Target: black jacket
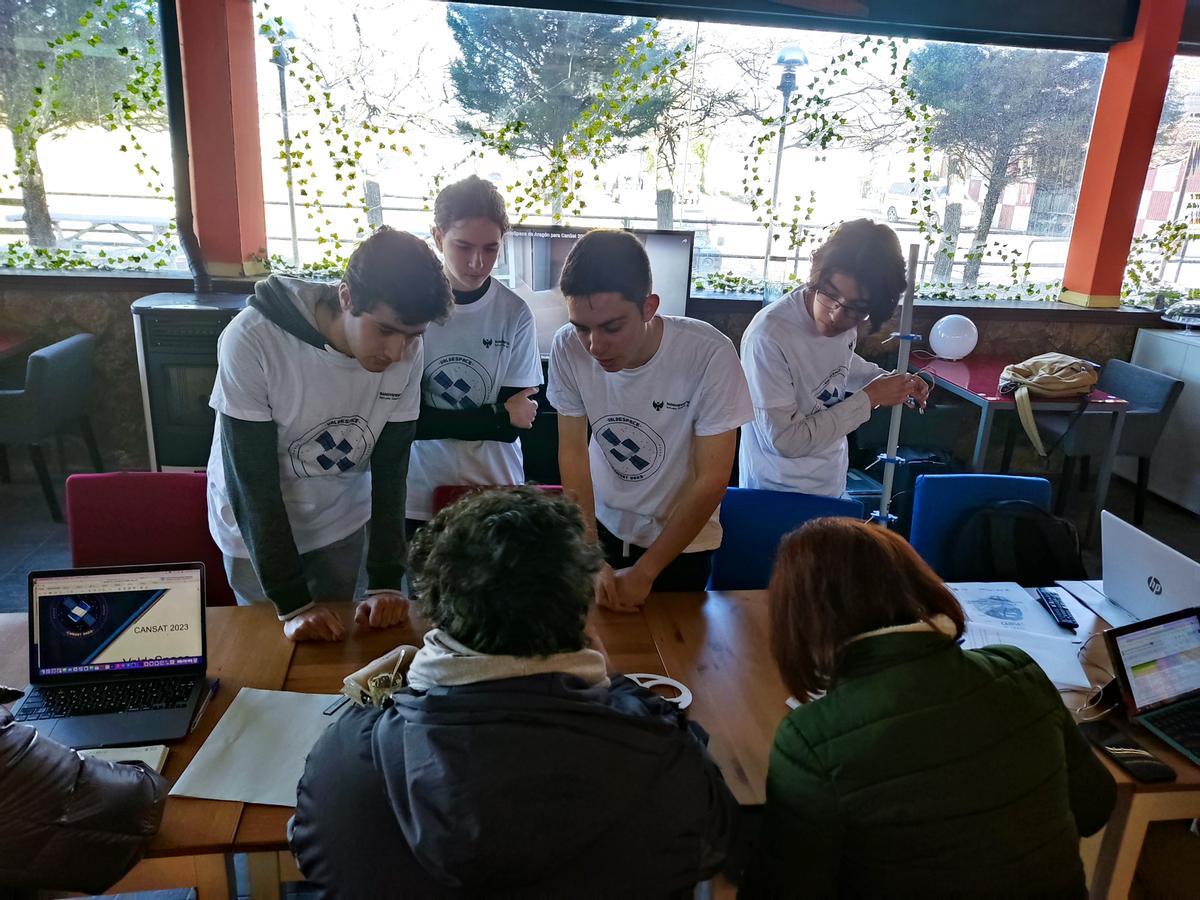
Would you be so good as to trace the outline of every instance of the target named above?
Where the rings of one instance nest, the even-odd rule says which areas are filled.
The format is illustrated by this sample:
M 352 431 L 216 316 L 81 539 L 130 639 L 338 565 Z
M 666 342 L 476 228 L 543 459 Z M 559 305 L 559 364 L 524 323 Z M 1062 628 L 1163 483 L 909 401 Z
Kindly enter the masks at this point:
M 20 896 L 24 889 L 50 889 L 101 892 L 122 877 L 140 859 L 150 838 L 158 832 L 166 798 L 166 784 L 159 774 L 141 765 L 125 765 L 89 758 L 44 737 L 27 725 L 16 722 L 8 711 L 0 707 L 0 897 Z
M 396 695 L 393 708 L 352 710 L 326 732 L 309 755 L 289 833 L 292 848 L 306 878 L 328 897 L 642 897 L 670 896 L 719 871 L 734 837 L 739 810 L 713 760 L 672 705 L 619 676 L 611 688 L 590 688 L 574 677 L 548 674 Z

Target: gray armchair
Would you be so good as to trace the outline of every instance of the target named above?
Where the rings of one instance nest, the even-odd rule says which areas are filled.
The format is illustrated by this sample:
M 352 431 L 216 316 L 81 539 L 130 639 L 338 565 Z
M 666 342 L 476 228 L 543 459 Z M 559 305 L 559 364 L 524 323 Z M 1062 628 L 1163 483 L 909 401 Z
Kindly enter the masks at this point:
M 69 430 L 78 430 L 86 445 L 95 471 L 103 471 L 103 464 L 87 414 L 93 381 L 92 365 L 95 337 L 89 334 L 79 334 L 36 351 L 28 357 L 23 385 L 0 391 L 0 480 L 9 481 L 6 445 L 26 444 L 52 517 L 62 522 L 62 515 L 43 453 L 44 442 Z
M 1134 523 L 1140 525 L 1143 520 L 1151 456 L 1183 387 L 1183 382 L 1163 374 L 1114 358 L 1104 365 L 1097 388 L 1129 402 L 1117 455 L 1137 457 L 1137 482 Z M 1109 440 L 1109 414 L 1042 413 L 1036 415 L 1037 426 L 1047 447 L 1057 444 L 1064 456 L 1063 468 L 1055 501 L 1055 513 L 1062 515 L 1075 473 L 1075 462 L 1080 459 L 1079 485 L 1082 490 L 1090 479 L 1089 462 L 1092 455 L 1102 455 Z M 1010 457 L 1014 429 L 1010 429 L 1006 439 L 1004 469 Z

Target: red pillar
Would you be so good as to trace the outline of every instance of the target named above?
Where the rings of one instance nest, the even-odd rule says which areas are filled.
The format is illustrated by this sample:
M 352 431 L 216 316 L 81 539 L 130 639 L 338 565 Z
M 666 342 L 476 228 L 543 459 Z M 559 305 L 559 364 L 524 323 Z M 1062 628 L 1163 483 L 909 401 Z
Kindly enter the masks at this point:
M 1119 307 L 1121 285 L 1136 222 L 1136 217 L 1157 131 L 1174 55 L 1179 41 L 1186 0 L 1142 0 L 1133 39 L 1111 47 L 1098 100 L 1066 264 L 1062 300 L 1082 306 Z
M 266 254 L 266 234 L 255 60 L 255 23 L 251 0 L 177 0 L 196 233 L 212 275 L 229 277 L 262 273 L 263 266 L 251 258 Z

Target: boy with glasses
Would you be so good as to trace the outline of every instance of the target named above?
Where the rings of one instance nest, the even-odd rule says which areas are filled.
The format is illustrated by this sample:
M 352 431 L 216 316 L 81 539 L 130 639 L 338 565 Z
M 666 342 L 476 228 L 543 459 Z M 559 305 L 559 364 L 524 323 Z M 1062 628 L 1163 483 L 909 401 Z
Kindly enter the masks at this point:
M 929 388 L 924 379 L 905 373 L 891 373 L 859 357 L 855 351 L 859 325 L 867 323 L 873 333 L 891 318 L 906 284 L 905 265 L 897 237 L 887 226 L 863 219 L 843 223 L 815 253 L 808 284 L 758 312 L 743 336 L 741 357 L 754 405 L 754 421 L 742 429 L 739 462 L 741 487 L 798 492 L 836 497 L 844 495 L 848 462 L 847 435 L 869 419 L 873 408 L 911 402 L 924 407 Z

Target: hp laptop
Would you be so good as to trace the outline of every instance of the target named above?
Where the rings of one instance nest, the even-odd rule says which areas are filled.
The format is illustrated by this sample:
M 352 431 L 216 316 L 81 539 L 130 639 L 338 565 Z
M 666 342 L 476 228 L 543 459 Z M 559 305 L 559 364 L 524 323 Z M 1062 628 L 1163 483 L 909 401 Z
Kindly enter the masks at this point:
M 1200 764 L 1200 608 L 1190 608 L 1106 631 L 1105 637 L 1130 718 L 1162 739 L 1195 763 Z
M 1200 596 L 1200 563 L 1169 547 L 1105 510 L 1101 515 L 1104 577 L 1102 582 L 1061 581 L 1061 585 L 1113 626 L 1121 626 L 1194 606 Z
M 200 562 L 159 565 L 32 572 L 29 576 L 29 637 L 30 691 L 14 711 L 14 716 L 53 740 L 77 749 L 165 742 L 185 736 L 204 692 L 206 665 L 204 569 Z

